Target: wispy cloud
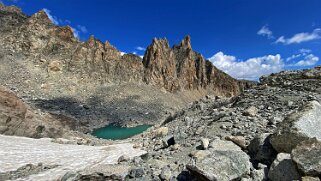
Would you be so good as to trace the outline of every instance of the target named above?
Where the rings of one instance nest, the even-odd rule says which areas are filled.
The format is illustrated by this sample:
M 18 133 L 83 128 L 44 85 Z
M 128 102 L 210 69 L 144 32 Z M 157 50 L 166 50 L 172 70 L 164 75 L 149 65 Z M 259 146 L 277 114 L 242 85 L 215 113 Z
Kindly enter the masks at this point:
M 83 33 L 87 33 L 88 31 L 86 27 L 81 25 L 77 25 L 77 28 Z
M 299 52 L 300 52 L 299 54 L 295 54 L 287 58 L 286 60 L 288 63 L 288 65 L 286 66 L 293 67 L 301 67 L 312 66 L 317 64 L 320 58 L 311 53 L 313 51 L 306 49 L 300 49 Z
M 222 52 L 218 52 L 213 56 L 209 59 L 215 66 L 232 76 L 232 77 L 240 79 L 257 80 L 260 76 L 265 75 L 266 75 L 283 70 L 284 64 L 282 59 L 280 55 L 279 54 L 273 55 L 268 55 L 260 57 L 256 57 L 248 59 L 244 61 L 239 61 L 235 56 L 227 55 L 226 55 Z
M 58 21 L 57 17 L 52 15 L 50 10 L 45 8 L 43 10 L 47 15 L 48 17 L 52 22 L 53 23 L 56 25 L 59 25 L 59 21 Z
M 273 33 L 268 27 L 267 25 L 263 26 L 257 33 L 259 35 L 267 37 L 269 39 L 273 39 L 274 38 Z
M 303 33 L 299 33 L 294 35 L 290 38 L 286 38 L 283 36 L 279 37 L 275 42 L 276 43 L 281 43 L 287 45 L 294 44 L 298 44 L 304 42 L 312 41 L 313 40 L 320 39 L 321 37 L 321 29 L 317 28 L 319 29 L 315 29 L 310 33 L 305 32 Z
M 146 49 L 146 48 L 139 46 L 134 49 L 141 51 L 145 51 Z
M 300 49 L 299 52 L 302 53 L 311 53 L 313 51 L 309 49 Z
M 316 65 L 319 60 L 319 57 L 316 56 L 312 54 L 310 54 L 304 57 L 304 58 L 293 65 L 294 66 L 302 67 L 303 65 L 303 67 L 306 66 L 311 66 Z

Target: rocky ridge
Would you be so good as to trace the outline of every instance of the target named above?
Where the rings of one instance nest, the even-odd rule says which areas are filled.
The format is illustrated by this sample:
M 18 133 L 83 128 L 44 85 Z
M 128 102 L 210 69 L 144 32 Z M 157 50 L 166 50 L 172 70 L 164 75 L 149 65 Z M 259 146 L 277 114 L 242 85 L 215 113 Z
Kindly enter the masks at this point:
M 154 39 L 147 49 L 143 58 L 132 54 L 123 54 L 107 41 L 103 42 L 92 36 L 84 42 L 74 37 L 72 28 L 68 26 L 60 27 L 53 24 L 43 10 L 36 13 L 31 16 L 25 15 L 19 8 L 12 6 L 8 7 L 1 4 L 0 9 L 0 84 L 14 90 L 21 97 L 31 105 L 47 111 L 63 114 L 79 120 L 91 127 L 100 127 L 111 122 L 117 122 L 125 126 L 145 123 L 152 124 L 158 124 L 172 113 L 181 108 L 187 103 L 198 99 L 207 94 L 230 96 L 238 95 L 243 88 L 243 83 L 236 80 L 214 67 L 211 62 L 205 60 L 203 56 L 193 51 L 189 35 L 185 37 L 180 44 L 170 47 L 166 39 Z M 68 109 L 62 105 L 69 104 L 74 105 L 73 109 Z M 133 104 L 123 104 L 127 100 Z M 83 106 L 90 109 L 82 109 Z

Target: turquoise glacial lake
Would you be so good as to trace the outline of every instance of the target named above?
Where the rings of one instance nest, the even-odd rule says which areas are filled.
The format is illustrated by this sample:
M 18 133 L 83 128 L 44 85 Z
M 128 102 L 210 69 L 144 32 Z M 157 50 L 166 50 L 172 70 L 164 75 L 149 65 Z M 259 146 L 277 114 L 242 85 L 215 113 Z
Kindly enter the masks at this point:
M 94 130 L 92 134 L 98 138 L 109 139 L 116 140 L 120 140 L 129 138 L 133 136 L 141 133 L 145 131 L 152 126 L 150 125 L 141 125 L 134 127 L 128 127 L 130 128 L 125 127 L 121 127 L 116 125 L 111 124 L 106 126 L 105 127 Z

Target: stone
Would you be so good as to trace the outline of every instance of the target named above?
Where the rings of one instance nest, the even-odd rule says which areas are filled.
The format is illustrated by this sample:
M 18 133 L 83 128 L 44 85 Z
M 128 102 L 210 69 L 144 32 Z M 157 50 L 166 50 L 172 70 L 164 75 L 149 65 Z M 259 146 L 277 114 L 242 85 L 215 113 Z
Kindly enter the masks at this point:
M 270 140 L 271 134 L 267 133 L 259 135 L 258 135 L 253 139 L 251 140 L 249 145 L 247 149 L 249 150 L 249 154 L 252 155 L 253 160 L 258 161 L 256 162 L 264 163 L 268 165 L 270 165 L 273 161 L 277 154 L 277 153 L 272 146 L 270 142 Z
M 261 169 L 256 169 L 252 170 L 250 175 L 252 180 L 253 181 L 264 181 L 268 180 L 268 168 L 266 167 Z
M 172 175 L 172 173 L 169 167 L 168 166 L 164 166 L 166 167 L 163 167 L 161 173 L 159 177 L 163 180 L 165 181 L 169 181 L 171 179 Z
M 129 171 L 129 177 L 134 178 L 139 178 L 143 177 L 143 176 L 145 173 L 143 168 L 135 168 Z
M 279 153 L 274 161 L 271 166 L 268 175 L 269 179 L 275 181 L 287 181 L 300 180 L 301 177 L 297 169 L 295 164 L 291 159 L 291 158 L 290 154 L 284 153 Z
M 201 138 L 201 145 L 202 149 L 206 150 L 208 148 L 209 144 L 209 142 L 210 142 L 208 138 Z
M 321 142 L 319 141 L 315 138 L 301 142 L 295 149 L 292 150 L 291 156 L 293 160 L 297 165 L 298 169 L 307 176 L 312 176 L 317 177 L 321 175 Z
M 189 155 L 193 158 L 197 160 L 201 160 L 205 158 L 209 155 L 210 155 L 210 152 L 205 150 L 195 150 L 197 151 L 192 151 Z
M 243 112 L 243 115 L 248 116 L 252 116 L 253 117 L 257 114 L 258 110 L 256 107 L 252 106 L 248 108 Z
M 50 71 L 57 72 L 62 70 L 62 67 L 61 62 L 57 61 L 53 61 L 49 63 L 48 67 L 48 71 Z
M 295 113 L 289 115 L 279 126 L 275 133 L 271 137 L 270 141 L 275 150 L 279 152 L 291 153 L 292 149 L 293 149 L 301 142 L 310 138 L 316 137 L 319 140 L 321 140 L 321 107 L 320 103 L 316 101 L 312 101 L 307 104 L 303 109 Z
M 126 155 L 123 155 L 118 158 L 118 163 L 124 162 L 128 162 L 130 159 L 130 157 Z
M 313 177 L 305 176 L 303 178 L 302 176 L 302 181 L 319 181 L 321 180 L 317 177 Z
M 154 133 L 155 137 L 162 137 L 167 135 L 169 131 L 168 127 L 161 127 L 159 128 L 155 130 L 154 129 Z
M 199 150 L 204 153 L 208 154 L 202 159 L 197 160 L 193 163 L 187 164 L 186 168 L 198 179 L 203 180 L 233 180 L 240 179 L 242 176 L 250 174 L 250 168 L 251 164 L 249 160 L 249 156 L 244 152 L 236 145 L 232 142 L 217 139 L 211 142 L 211 147 L 207 150 Z
M 244 137 L 242 136 L 227 136 L 225 139 L 229 141 L 231 141 L 242 148 L 243 149 L 247 148 L 246 147 L 246 141 Z

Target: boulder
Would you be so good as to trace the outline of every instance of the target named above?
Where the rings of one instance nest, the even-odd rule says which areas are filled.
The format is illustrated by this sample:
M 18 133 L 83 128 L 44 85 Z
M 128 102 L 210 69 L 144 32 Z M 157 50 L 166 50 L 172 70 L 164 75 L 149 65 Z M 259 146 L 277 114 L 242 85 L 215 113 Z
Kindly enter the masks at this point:
M 316 137 L 319 140 L 321 140 L 321 107 L 320 103 L 316 101 L 312 101 L 303 109 L 295 113 L 291 114 L 284 120 L 276 131 L 276 133 L 272 135 L 270 141 L 274 149 L 279 152 L 291 153 L 292 149 L 293 149 L 301 142 L 310 138 Z
M 257 114 L 258 110 L 256 107 L 252 106 L 248 108 L 243 112 L 243 115 L 248 116 L 252 116 L 253 117 Z
M 274 161 L 271 166 L 268 175 L 269 179 L 273 181 L 287 181 L 300 180 L 301 177 L 297 169 L 295 164 L 291 159 L 291 155 L 286 153 L 279 153 Z
M 201 145 L 202 149 L 206 150 L 208 148 L 209 144 L 209 139 L 207 138 L 201 138 Z
M 250 174 L 250 168 L 251 164 L 249 160 L 249 156 L 244 152 L 236 145 L 232 142 L 228 141 L 225 141 L 217 139 L 212 142 L 210 148 L 207 150 L 200 150 L 207 153 L 203 159 L 196 160 L 195 162 L 191 163 L 186 166 L 190 173 L 200 180 L 229 180 L 240 179 L 242 176 Z
M 154 131 L 154 133 L 155 137 L 162 137 L 167 135 L 169 131 L 168 127 L 161 127 L 157 129 Z
M 319 181 L 321 180 L 317 177 L 313 177 L 305 176 L 303 178 L 302 176 L 302 181 Z
M 171 179 L 172 175 L 170 168 L 168 166 L 164 166 L 166 167 L 163 167 L 161 173 L 159 177 L 163 180 L 165 181 L 169 181 Z
M 296 148 L 292 150 L 291 156 L 293 160 L 297 165 L 299 170 L 308 176 L 317 176 L 315 177 L 321 176 L 321 142 L 316 139 L 309 139 L 311 140 L 304 141 L 299 144 Z
M 267 133 L 263 133 L 265 134 L 258 135 L 252 140 L 251 140 L 249 145 L 248 148 L 249 153 L 254 161 L 264 163 L 268 165 L 270 165 L 273 161 L 277 154 L 277 153 L 271 145 L 269 140 L 271 135 Z

